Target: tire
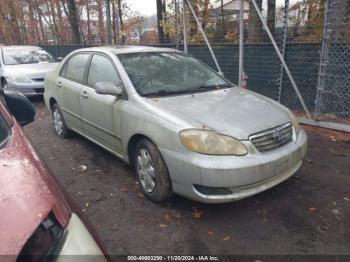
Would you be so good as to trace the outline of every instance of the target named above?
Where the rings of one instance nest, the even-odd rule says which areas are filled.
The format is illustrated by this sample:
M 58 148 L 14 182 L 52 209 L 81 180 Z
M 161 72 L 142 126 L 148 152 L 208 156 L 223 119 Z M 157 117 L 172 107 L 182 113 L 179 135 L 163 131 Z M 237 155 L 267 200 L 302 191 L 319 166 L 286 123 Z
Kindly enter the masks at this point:
M 158 203 L 162 202 L 170 198 L 173 194 L 171 180 L 165 163 L 158 149 L 154 143 L 147 139 L 141 139 L 138 143 L 135 150 L 134 158 L 134 162 L 135 172 L 137 176 L 138 181 L 143 192 L 145 196 L 153 202 Z M 155 184 L 153 186 L 152 180 Z
M 71 133 L 71 130 L 69 130 L 64 119 L 62 112 L 60 108 L 57 103 L 52 106 L 52 112 L 53 122 L 54 128 L 56 133 L 59 137 L 66 138 L 70 137 Z
M 1 88 L 6 89 L 7 89 L 8 85 L 6 80 L 4 78 L 1 82 Z

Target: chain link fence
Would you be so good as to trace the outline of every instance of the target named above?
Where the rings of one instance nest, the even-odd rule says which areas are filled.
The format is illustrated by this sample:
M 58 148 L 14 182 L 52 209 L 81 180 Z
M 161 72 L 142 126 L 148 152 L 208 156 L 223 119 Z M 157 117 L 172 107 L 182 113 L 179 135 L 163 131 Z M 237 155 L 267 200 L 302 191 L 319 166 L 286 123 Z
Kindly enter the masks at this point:
M 267 0 L 256 0 L 257 4 L 261 11 L 264 20 L 269 28 L 303 98 L 314 119 L 320 120 L 342 122 L 350 124 L 350 63 L 350 1 L 340 0 L 314 0 L 306 1 L 302 0 L 292 1 L 287 0 L 282 4 L 278 1 L 279 5 L 269 6 Z M 247 77 L 247 85 L 249 89 L 279 101 L 301 116 L 305 114 L 302 106 L 265 29 L 259 19 L 251 1 L 244 0 L 244 71 Z M 201 15 L 201 10 L 197 10 L 199 18 L 207 34 L 213 50 L 225 77 L 234 83 L 238 83 L 239 59 L 238 31 L 239 23 L 239 13 L 237 9 L 237 1 L 227 2 L 226 6 L 213 8 L 209 18 L 204 24 Z M 199 59 L 215 69 L 217 69 L 208 48 L 199 34 L 194 32 L 195 22 L 187 7 L 186 17 L 187 21 L 187 33 L 188 53 Z M 182 20 L 183 10 L 180 4 L 177 27 L 179 33 L 177 39 L 171 38 L 164 44 L 144 41 L 139 43 L 144 45 L 161 46 L 184 50 L 183 27 Z M 45 46 L 43 47 L 56 57 L 66 55 L 70 52 L 83 46 Z M 175 24 L 177 18 L 174 13 L 167 16 L 167 21 Z
M 322 44 L 320 70 L 318 88 L 317 100 L 316 117 L 321 119 L 334 118 L 334 116 L 338 116 L 346 118 L 350 116 L 350 1 L 332 0 L 327 0 L 325 12 L 324 37 Z

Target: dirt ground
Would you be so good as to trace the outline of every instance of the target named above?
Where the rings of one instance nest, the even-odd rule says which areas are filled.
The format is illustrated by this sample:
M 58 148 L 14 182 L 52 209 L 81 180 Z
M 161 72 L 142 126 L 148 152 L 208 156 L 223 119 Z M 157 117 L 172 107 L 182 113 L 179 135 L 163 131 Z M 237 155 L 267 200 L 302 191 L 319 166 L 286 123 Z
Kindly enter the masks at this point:
M 144 198 L 140 191 L 132 169 L 127 165 L 102 149 L 77 134 L 69 139 L 61 139 L 55 135 L 50 114 L 41 100 L 33 101 L 37 110 L 36 121 L 24 128 L 34 146 L 46 162 L 65 189 L 96 228 L 107 248 L 110 254 L 133 254 L 152 255 L 171 254 L 175 255 L 186 254 L 213 254 L 218 255 L 237 254 L 262 255 L 285 254 L 327 254 L 331 255 L 350 254 L 350 135 L 316 128 L 306 128 L 309 139 L 309 148 L 307 156 L 301 168 L 296 175 L 274 188 L 253 197 L 229 204 L 213 205 L 202 204 L 177 196 L 166 204 L 156 205 Z

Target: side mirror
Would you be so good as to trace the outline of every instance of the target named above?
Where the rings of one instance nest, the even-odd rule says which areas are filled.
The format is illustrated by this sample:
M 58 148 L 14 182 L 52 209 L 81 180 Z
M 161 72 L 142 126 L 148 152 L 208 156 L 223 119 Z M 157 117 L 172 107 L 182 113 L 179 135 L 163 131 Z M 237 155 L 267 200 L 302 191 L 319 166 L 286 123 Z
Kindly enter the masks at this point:
M 58 57 L 55 59 L 59 62 L 61 62 L 63 59 L 63 57 Z
M 95 88 L 95 92 L 99 94 L 112 95 L 117 96 L 117 97 L 122 95 L 123 91 L 121 87 L 114 84 L 110 82 L 96 82 L 94 88 Z
M 20 125 L 24 126 L 34 121 L 35 111 L 35 110 L 32 104 L 29 100 L 29 99 L 19 92 L 15 90 L 10 89 L 6 89 L 5 91 L 4 89 L 4 95 L 7 107 L 12 114 Z

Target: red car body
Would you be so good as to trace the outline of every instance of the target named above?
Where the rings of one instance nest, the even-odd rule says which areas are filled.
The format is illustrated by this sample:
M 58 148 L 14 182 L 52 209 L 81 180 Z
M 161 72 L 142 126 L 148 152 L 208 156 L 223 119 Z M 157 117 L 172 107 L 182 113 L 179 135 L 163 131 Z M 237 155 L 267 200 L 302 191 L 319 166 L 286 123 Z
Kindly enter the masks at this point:
M 0 98 L 0 116 L 5 122 L 9 128 L 11 133 L 8 139 L 0 149 L 0 255 L 12 255 L 7 257 L 3 256 L 9 260 L 16 260 L 17 256 L 20 255 L 23 248 L 42 222 L 50 215 L 59 225 L 64 230 L 68 223 L 71 215 L 73 211 L 70 203 L 68 203 L 65 197 L 45 165 L 41 160 L 24 134 L 22 128 L 9 112 L 4 102 Z M 101 244 L 97 245 L 103 250 Z M 99 243 L 95 236 L 96 243 Z

